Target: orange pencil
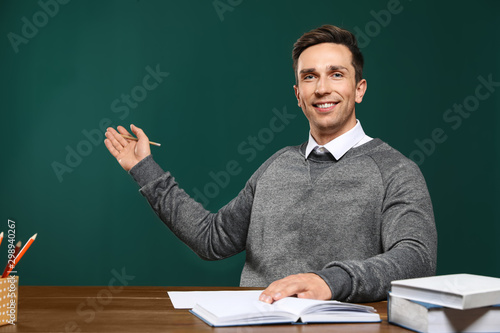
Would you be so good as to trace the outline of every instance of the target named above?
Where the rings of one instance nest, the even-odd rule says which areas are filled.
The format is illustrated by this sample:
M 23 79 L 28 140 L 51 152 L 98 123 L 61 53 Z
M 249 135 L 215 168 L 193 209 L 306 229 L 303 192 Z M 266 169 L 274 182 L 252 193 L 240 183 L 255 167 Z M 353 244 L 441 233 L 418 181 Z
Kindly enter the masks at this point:
M 17 254 L 18 254 L 21 247 L 22 242 L 20 241 L 19 240 L 16 244 L 12 258 L 16 258 Z M 9 263 L 7 263 L 7 264 L 2 275 L 2 276 L 8 272 L 9 268 Z
M 36 238 L 37 234 L 36 234 L 34 235 L 33 235 L 19 252 L 15 259 L 14 260 L 14 264 L 8 264 L 9 269 L 8 271 L 3 273 L 2 278 L 4 278 L 8 276 L 20 260 L 29 248 Z

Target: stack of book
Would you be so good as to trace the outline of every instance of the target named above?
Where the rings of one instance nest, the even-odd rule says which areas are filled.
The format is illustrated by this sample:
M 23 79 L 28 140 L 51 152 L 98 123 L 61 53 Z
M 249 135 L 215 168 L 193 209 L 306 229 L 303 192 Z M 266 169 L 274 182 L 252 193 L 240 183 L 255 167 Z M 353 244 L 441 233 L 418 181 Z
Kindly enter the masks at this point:
M 500 278 L 489 277 L 469 274 L 454 274 L 421 278 L 393 281 L 388 299 L 388 322 L 419 332 L 500 332 Z

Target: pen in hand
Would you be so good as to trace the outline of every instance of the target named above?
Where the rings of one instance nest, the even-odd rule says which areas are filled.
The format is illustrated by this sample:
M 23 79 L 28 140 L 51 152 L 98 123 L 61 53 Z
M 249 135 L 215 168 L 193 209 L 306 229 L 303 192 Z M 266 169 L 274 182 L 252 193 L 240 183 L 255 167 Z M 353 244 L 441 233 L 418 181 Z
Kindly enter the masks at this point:
M 122 137 L 129 140 L 138 141 L 138 139 L 134 137 L 128 135 L 122 134 L 120 134 Z M 161 146 L 161 144 L 155 142 L 150 141 L 148 142 L 152 145 L 158 146 Z

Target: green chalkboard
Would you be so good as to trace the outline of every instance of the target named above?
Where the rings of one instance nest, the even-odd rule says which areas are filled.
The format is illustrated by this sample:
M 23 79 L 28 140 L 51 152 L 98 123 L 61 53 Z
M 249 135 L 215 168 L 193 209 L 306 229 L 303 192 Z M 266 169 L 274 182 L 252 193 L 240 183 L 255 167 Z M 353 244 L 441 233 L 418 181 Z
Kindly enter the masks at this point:
M 260 164 L 281 147 L 305 142 L 309 127 L 293 95 L 292 45 L 301 34 L 323 24 L 336 24 L 356 32 L 366 60 L 364 75 L 369 86 L 363 103 L 357 106 L 357 115 L 368 135 L 384 140 L 420 164 L 432 196 L 439 235 L 438 274 L 466 272 L 500 277 L 499 152 L 500 60 L 500 2 L 483 0 L 466 3 L 404 0 L 362 1 L 289 0 L 273 1 L 228 0 L 203 1 L 117 0 L 100 1 L 58 0 L 22 1 L 4 0 L 0 3 L 0 107 L 2 120 L 1 207 L 0 231 L 8 232 L 8 219 L 15 221 L 15 239 L 24 241 L 37 232 L 39 237 L 17 268 L 21 285 L 106 285 L 118 276 L 128 275 L 121 283 L 136 285 L 238 285 L 245 253 L 219 262 L 204 262 L 174 236 L 154 214 L 129 175 L 122 170 L 103 144 L 103 129 L 107 126 L 137 124 L 162 147 L 152 147 L 154 158 L 175 176 L 181 187 L 215 211 L 233 198 Z M 284 113 L 289 114 L 280 131 L 270 130 L 270 119 Z M 229 162 L 237 164 L 228 180 L 216 182 L 217 175 L 228 168 Z M 0 264 L 7 260 L 7 237 L 0 247 Z

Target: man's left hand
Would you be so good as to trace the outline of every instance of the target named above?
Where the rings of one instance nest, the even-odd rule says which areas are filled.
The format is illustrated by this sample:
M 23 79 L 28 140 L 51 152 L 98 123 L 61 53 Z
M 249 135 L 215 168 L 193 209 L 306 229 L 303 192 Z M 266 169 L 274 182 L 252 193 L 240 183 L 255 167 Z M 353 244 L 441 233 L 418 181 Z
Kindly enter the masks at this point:
M 321 277 L 313 273 L 305 273 L 301 274 L 291 275 L 279 280 L 273 282 L 263 291 L 259 298 L 262 302 L 270 303 L 289 296 L 296 296 L 299 298 L 305 298 L 323 300 L 330 300 L 332 296 L 329 286 L 326 283 Z

